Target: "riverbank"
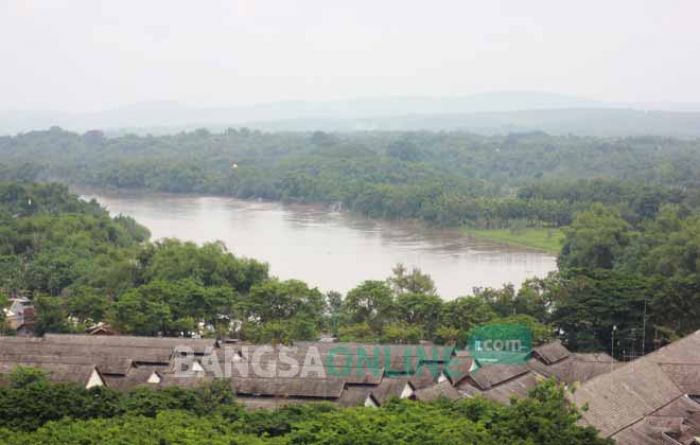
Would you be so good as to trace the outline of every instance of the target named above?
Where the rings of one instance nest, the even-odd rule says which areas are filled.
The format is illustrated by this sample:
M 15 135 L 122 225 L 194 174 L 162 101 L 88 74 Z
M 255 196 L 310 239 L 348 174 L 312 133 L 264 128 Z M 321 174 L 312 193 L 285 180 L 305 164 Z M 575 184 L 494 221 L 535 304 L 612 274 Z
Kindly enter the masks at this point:
M 475 229 L 466 227 L 461 230 L 469 236 L 484 240 L 522 247 L 532 248 L 544 251 L 555 255 L 560 252 L 564 237 L 564 233 L 561 229 L 555 228 L 534 228 L 512 229 Z

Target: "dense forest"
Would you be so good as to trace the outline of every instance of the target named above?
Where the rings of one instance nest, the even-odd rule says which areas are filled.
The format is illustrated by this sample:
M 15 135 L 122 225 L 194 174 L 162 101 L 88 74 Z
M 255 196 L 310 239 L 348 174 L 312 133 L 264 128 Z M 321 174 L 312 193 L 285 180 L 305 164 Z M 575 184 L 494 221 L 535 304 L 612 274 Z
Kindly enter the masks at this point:
M 625 218 L 633 220 L 654 217 L 662 203 L 678 203 L 694 208 L 700 203 L 697 179 L 700 168 L 700 141 L 653 137 L 607 138 L 549 135 L 537 132 L 490 137 L 458 132 L 265 133 L 242 128 L 215 134 L 203 129 L 174 135 L 105 137 L 99 130 L 78 134 L 55 128 L 0 138 L 0 180 L 52 180 L 99 187 L 130 188 L 181 193 L 204 193 L 263 199 L 334 204 L 372 217 L 420 219 L 436 225 L 467 225 L 480 228 L 558 226 L 569 225 L 574 215 L 596 201 L 619 210 Z
M 531 396 L 507 406 L 479 398 L 465 399 L 457 402 L 441 401 L 429 403 L 396 400 L 380 408 L 339 408 L 331 404 L 312 404 L 292 406 L 273 411 L 247 411 L 237 403 L 230 386 L 222 382 L 216 382 L 193 389 L 174 387 L 158 390 L 139 388 L 126 393 L 99 387 L 87 390 L 75 385 L 49 383 L 40 371 L 19 367 L 10 377 L 7 385 L 0 388 L 0 444 L 38 444 L 112 445 L 131 443 L 137 436 L 139 445 L 179 444 L 323 444 L 368 444 L 413 443 L 450 445 L 507 443 L 511 444 L 592 445 L 612 443 L 597 437 L 594 428 L 575 425 L 579 415 L 565 399 L 563 389 L 548 381 L 532 391 Z

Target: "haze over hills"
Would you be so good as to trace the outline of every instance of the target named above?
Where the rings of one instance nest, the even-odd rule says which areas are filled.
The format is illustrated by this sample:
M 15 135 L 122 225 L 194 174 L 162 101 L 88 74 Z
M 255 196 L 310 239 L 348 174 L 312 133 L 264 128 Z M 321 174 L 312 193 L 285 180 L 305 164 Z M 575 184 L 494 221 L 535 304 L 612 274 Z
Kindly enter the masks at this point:
M 559 94 L 535 92 L 506 92 L 501 91 L 466 96 L 444 97 L 396 97 L 348 99 L 329 101 L 290 101 L 221 108 L 189 106 L 175 101 L 145 102 L 97 112 L 69 113 L 46 111 L 0 111 L 0 134 L 12 134 L 56 126 L 75 131 L 98 129 L 117 134 L 126 132 L 162 134 L 203 127 L 218 130 L 231 126 L 244 126 L 271 131 L 315 131 L 418 130 L 458 130 L 489 134 L 522 131 L 543 131 L 555 134 L 569 133 L 602 136 L 654 135 L 684 137 L 700 137 L 700 104 L 658 104 L 642 105 L 616 104 Z

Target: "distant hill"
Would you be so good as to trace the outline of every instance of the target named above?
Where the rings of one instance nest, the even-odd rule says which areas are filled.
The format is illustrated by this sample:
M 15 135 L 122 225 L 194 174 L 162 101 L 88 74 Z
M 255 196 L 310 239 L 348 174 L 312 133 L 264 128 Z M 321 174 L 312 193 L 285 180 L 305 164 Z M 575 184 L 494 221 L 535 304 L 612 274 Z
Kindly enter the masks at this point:
M 325 119 L 301 119 L 250 123 L 250 127 L 270 131 L 293 131 L 308 130 L 339 131 L 365 131 L 374 130 L 397 131 L 420 130 L 443 131 L 457 130 L 489 135 L 518 132 L 541 131 L 556 135 L 569 134 L 616 137 L 646 135 L 692 138 L 700 137 L 700 112 L 643 111 L 630 109 L 598 108 L 575 108 L 569 109 L 530 110 L 517 111 L 427 115 L 422 114 L 372 118 L 335 120 Z
M 57 126 L 70 130 L 82 132 L 91 129 L 102 129 L 115 134 L 128 132 L 163 134 L 202 127 L 217 130 L 232 126 L 244 126 L 272 131 L 307 131 L 314 130 L 335 131 L 398 130 L 461 130 L 487 134 L 538 130 L 556 134 L 572 133 L 598 136 L 653 135 L 684 137 L 700 137 L 700 112 L 649 111 L 613 105 L 559 94 L 532 92 L 493 92 L 468 96 L 444 98 L 418 97 L 369 98 L 320 102 L 293 101 L 224 108 L 197 108 L 170 101 L 141 103 L 93 113 L 29 112 L 16 111 L 0 112 L 0 134 L 11 134 Z

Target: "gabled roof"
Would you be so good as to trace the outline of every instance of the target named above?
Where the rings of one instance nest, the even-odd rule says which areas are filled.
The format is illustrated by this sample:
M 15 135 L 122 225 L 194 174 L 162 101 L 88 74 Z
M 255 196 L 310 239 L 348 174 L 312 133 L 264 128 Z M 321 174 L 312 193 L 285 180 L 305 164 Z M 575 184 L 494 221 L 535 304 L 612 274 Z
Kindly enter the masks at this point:
M 413 385 L 417 389 L 425 388 L 433 385 L 438 380 L 443 368 L 443 364 L 428 364 L 424 363 L 419 366 L 415 374 L 406 377 Z
M 541 359 L 545 364 L 550 365 L 558 362 L 570 356 L 570 351 L 562 345 L 560 341 L 553 341 L 533 348 L 533 355 Z
M 611 371 L 622 365 L 622 363 L 614 361 L 608 354 L 581 354 L 575 353 L 564 359 L 550 365 L 545 364 L 538 358 L 534 357 L 528 361 L 528 366 L 533 370 L 546 377 L 554 377 L 558 382 L 570 385 L 587 381 L 597 376 Z
M 465 377 L 469 376 L 474 365 L 474 360 L 470 357 L 455 357 L 445 366 L 444 371 L 446 375 L 452 384 L 455 385 L 459 384 Z
M 481 367 L 470 374 L 470 379 L 482 390 L 486 390 L 522 375 L 528 373 L 529 369 L 525 364 L 494 364 Z
M 415 395 L 416 400 L 427 402 L 431 402 L 443 398 L 450 400 L 457 400 L 465 397 L 456 389 L 455 389 L 449 381 L 445 381 L 432 385 L 432 386 L 416 390 Z
M 490 389 L 485 391 L 480 391 L 478 394 L 490 400 L 505 404 L 509 403 L 512 398 L 523 398 L 527 397 L 530 391 L 541 382 L 541 377 L 532 372 L 527 372 Z M 476 393 L 472 393 L 474 396 Z
M 348 386 L 342 393 L 342 394 L 338 400 L 338 404 L 345 407 L 356 406 L 362 406 L 370 395 L 374 387 L 372 386 Z
M 410 387 L 411 392 L 415 392 L 415 388 L 409 379 L 405 378 L 386 378 L 378 385 L 372 389 L 371 393 L 372 395 L 380 405 L 383 404 L 392 397 L 401 398 L 407 385 Z
M 142 368 L 133 368 L 125 375 L 108 375 L 104 376 L 106 385 L 110 388 L 121 390 L 129 390 L 139 386 L 143 386 L 148 385 L 148 379 L 156 371 L 147 367 Z
M 573 402 L 580 406 L 588 405 L 588 410 L 583 413 L 583 422 L 599 429 L 603 436 L 609 437 L 642 420 L 685 394 L 685 390 L 693 389 L 697 386 L 692 380 L 696 370 L 689 365 L 700 365 L 700 330 L 680 340 L 636 360 L 628 363 L 609 373 L 598 376 L 581 385 L 570 397 Z

